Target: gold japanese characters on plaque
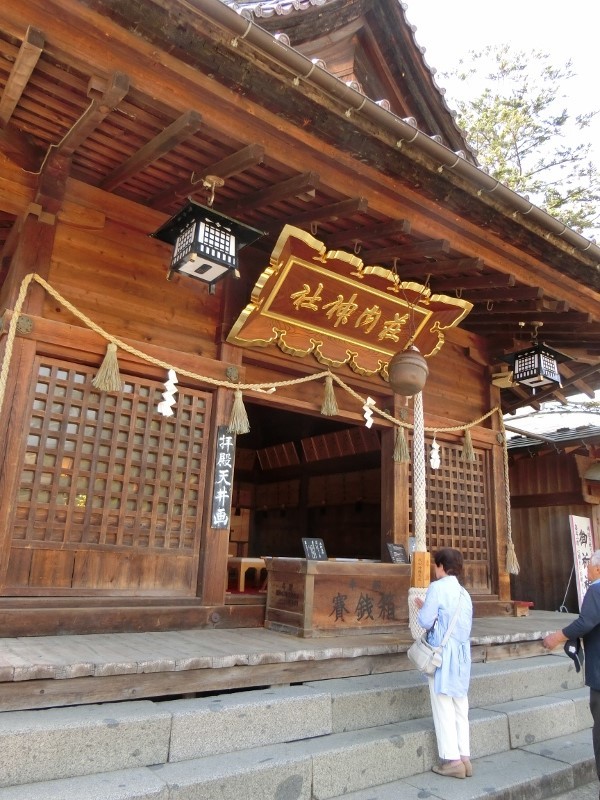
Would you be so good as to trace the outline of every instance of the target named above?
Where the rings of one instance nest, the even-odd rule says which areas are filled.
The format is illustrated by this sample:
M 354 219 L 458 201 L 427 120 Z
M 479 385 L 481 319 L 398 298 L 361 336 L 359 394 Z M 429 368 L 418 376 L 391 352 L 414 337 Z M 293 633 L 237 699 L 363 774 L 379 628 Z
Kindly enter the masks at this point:
M 339 250 L 327 251 L 324 244 L 303 230 L 285 225 L 273 250 L 269 267 L 264 270 L 253 289 L 250 301 L 235 323 L 228 337 L 230 343 L 251 347 L 277 345 L 284 353 L 299 357 L 311 355 L 321 364 L 331 367 L 347 365 L 358 374 L 369 376 L 378 373 L 387 380 L 387 365 L 393 355 L 414 344 L 425 358 L 434 355 L 444 344 L 444 331 L 459 324 L 473 306 L 463 299 L 431 294 L 428 288 L 414 282 L 403 282 L 395 271 L 379 266 L 366 266 L 358 256 Z

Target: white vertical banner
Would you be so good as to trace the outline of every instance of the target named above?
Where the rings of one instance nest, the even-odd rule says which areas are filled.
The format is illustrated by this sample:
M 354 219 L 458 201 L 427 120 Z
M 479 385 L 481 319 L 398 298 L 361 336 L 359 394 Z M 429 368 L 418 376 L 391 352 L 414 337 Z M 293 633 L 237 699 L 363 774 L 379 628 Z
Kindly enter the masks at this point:
M 571 515 L 569 519 L 571 534 L 574 559 L 574 567 L 577 589 L 579 608 L 581 608 L 582 602 L 588 587 L 587 567 L 594 550 L 594 545 L 592 528 L 592 524 L 589 518 Z

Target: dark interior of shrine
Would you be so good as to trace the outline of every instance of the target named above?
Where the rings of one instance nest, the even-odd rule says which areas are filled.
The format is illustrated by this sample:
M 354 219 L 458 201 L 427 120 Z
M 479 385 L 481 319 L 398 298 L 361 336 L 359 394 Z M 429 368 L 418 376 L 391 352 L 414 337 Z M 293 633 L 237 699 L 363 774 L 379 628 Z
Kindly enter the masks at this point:
M 355 426 L 321 416 L 312 416 L 250 403 L 246 405 L 251 431 L 237 438 L 231 532 L 232 555 L 303 557 L 302 537 L 323 538 L 328 557 L 380 559 L 380 499 L 380 440 L 377 432 L 364 426 Z

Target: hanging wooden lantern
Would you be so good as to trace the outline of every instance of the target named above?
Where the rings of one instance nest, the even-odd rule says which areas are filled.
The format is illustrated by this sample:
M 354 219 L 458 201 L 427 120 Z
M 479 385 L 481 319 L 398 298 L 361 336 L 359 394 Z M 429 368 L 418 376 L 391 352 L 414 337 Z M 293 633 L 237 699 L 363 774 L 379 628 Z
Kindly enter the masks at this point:
M 235 220 L 211 208 L 189 200 L 187 205 L 150 236 L 172 245 L 173 249 L 168 277 L 174 271 L 196 278 L 212 287 L 218 281 L 230 273 L 239 278 L 238 263 L 238 253 L 240 249 L 262 237 L 264 233 Z
M 413 396 L 422 390 L 428 377 L 428 366 L 426 360 L 415 346 L 411 346 L 407 350 L 396 353 L 390 360 L 388 367 L 389 382 L 394 392 L 404 396 Z
M 542 343 L 534 342 L 531 347 L 514 354 L 514 379 L 517 383 L 528 386 L 534 390 L 544 387 L 555 385 L 561 388 L 561 379 L 558 370 L 558 360 L 565 361 L 565 356 Z

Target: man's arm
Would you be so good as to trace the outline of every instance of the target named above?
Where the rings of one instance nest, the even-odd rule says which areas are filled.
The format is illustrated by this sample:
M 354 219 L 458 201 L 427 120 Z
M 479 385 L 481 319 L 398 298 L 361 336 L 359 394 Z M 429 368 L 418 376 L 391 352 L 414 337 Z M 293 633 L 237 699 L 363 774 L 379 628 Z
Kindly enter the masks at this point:
M 584 636 L 597 626 L 600 625 L 600 584 L 593 584 L 587 591 L 583 601 L 580 614 L 578 618 L 561 630 L 554 631 L 546 636 L 543 640 L 543 646 L 547 649 L 553 649 L 569 639 L 576 639 Z

